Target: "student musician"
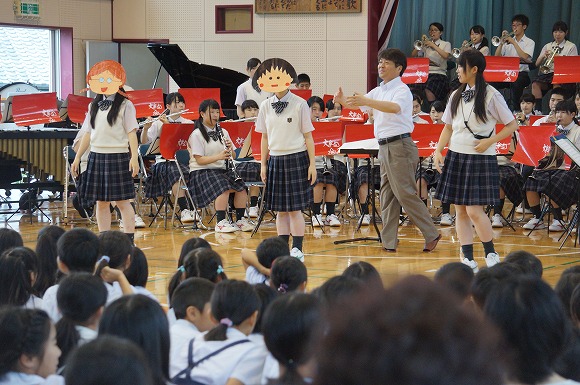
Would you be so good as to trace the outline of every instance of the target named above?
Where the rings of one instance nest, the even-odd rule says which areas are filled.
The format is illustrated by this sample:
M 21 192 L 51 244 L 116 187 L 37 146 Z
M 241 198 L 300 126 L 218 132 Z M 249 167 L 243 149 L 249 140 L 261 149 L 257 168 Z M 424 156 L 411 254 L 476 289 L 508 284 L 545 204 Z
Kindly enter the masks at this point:
M 545 228 L 541 217 L 540 192 L 550 197 L 554 219 L 549 227 L 549 231 L 564 231 L 565 227 L 562 215 L 562 209 L 566 209 L 576 202 L 577 195 L 576 190 L 575 171 L 566 171 L 563 152 L 552 143 L 550 154 L 542 160 L 531 176 L 526 179 L 524 188 L 529 205 L 534 217 L 522 227 L 526 229 L 538 229 Z M 578 111 L 574 102 L 570 100 L 563 100 L 556 105 L 557 132 L 565 135 L 576 147 L 580 147 L 580 128 L 577 123 L 576 117 Z
M 305 73 L 298 74 L 295 83 L 295 88 L 298 89 L 307 90 L 311 88 L 311 81 L 309 76 Z
M 556 108 L 557 104 L 565 99 L 565 90 L 561 87 L 557 87 L 559 88 L 552 89 L 550 96 L 549 102 L 549 106 L 550 110 L 549 114 L 537 120 L 532 125 L 537 126 L 547 123 L 551 123 L 555 124 L 557 121 L 556 112 Z
M 476 25 L 471 27 L 470 32 L 470 41 L 463 41 L 463 42 L 460 48 L 460 53 L 464 52 L 467 49 L 476 49 L 480 51 L 484 56 L 489 56 L 490 52 L 489 43 L 487 37 L 485 37 L 485 29 L 480 25 Z M 456 90 L 460 85 L 459 80 L 456 78 L 452 80 L 450 87 L 452 91 Z
M 534 96 L 530 93 L 524 93 L 520 99 L 520 110 L 514 114 L 519 126 L 526 126 L 530 125 L 530 116 L 537 114 L 534 108 L 535 100 Z
M 272 97 L 261 103 L 255 131 L 262 133 L 261 146 L 261 176 L 266 185 L 266 194 L 265 209 L 279 211 L 276 220 L 277 234 L 287 241 L 292 233 L 291 256 L 302 259 L 304 255 L 302 248 L 305 228 L 305 223 L 301 211 L 307 209 L 312 201 L 312 186 L 316 181 L 316 170 L 312 132 L 314 128 L 311 121 L 310 111 L 306 101 L 290 92 L 288 88 L 297 76 L 291 64 L 279 58 L 265 60 L 254 75 L 253 84 L 265 91 L 275 93 Z
M 199 113 L 200 117 L 195 124 L 196 128 L 188 139 L 188 148 L 190 153 L 189 170 L 189 189 L 195 206 L 199 208 L 206 207 L 215 200 L 216 220 L 215 232 L 226 233 L 238 231 L 253 231 L 253 226 L 244 218 L 247 196 L 243 180 L 236 177 L 232 160 L 233 146 L 228 132 L 219 126 L 220 107 L 217 101 L 210 99 L 206 99 L 199 105 Z M 234 205 L 237 222 L 233 223 L 226 217 L 226 211 L 228 204 L 230 193 L 234 193 Z
M 257 58 L 252 58 L 247 61 L 246 71 L 249 75 L 249 79 L 240 85 L 237 89 L 235 104 L 237 108 L 237 114 L 239 118 L 243 118 L 243 111 L 242 106 L 243 102 L 250 99 L 255 101 L 258 105 L 272 95 L 267 92 L 262 92 L 259 88 L 257 89 L 252 86 L 252 81 L 253 75 L 261 63 L 261 61 Z
M 149 198 L 156 198 L 163 195 L 171 188 L 173 196 L 177 198 L 177 203 L 181 212 L 181 223 L 190 223 L 194 221 L 194 211 L 189 209 L 188 203 L 183 190 L 179 185 L 180 174 L 178 168 L 181 167 L 186 183 L 189 176 L 187 165 L 179 164 L 175 162 L 167 162 L 160 155 L 156 157 L 156 163 L 152 166 L 150 175 L 145 182 L 145 196 Z M 193 121 L 182 117 L 181 113 L 185 108 L 185 101 L 182 95 L 177 92 L 167 94 L 166 101 L 166 108 L 169 112 L 160 116 L 159 120 L 145 125 L 141 133 L 141 143 L 145 144 L 154 142 L 160 138 L 163 124 L 176 123 L 189 123 L 193 124 Z
M 566 23 L 562 21 L 558 21 L 553 25 L 552 32 L 554 40 L 546 44 L 542 49 L 536 61 L 536 65 L 539 70 L 538 75 L 532 84 L 532 92 L 536 100 L 536 109 L 542 111 L 542 98 L 546 92 L 553 87 L 560 87 L 560 85 L 553 85 L 552 83 L 554 72 L 554 56 L 578 56 L 578 50 L 575 44 L 565 39 L 568 32 L 568 27 Z M 569 89 L 566 84 L 565 87 L 568 91 Z M 570 91 L 568 95 L 572 93 Z M 573 87 L 571 91 L 573 92 Z
M 416 124 L 428 124 L 429 122 L 419 116 L 422 112 L 421 108 L 422 102 L 422 98 L 416 93 L 414 92 L 412 93 L 413 97 L 413 111 L 412 109 L 413 117 L 413 123 Z
M 342 114 L 342 107 L 340 103 L 336 103 L 331 99 L 329 99 L 326 104 L 326 108 L 328 112 L 328 118 L 340 117 Z

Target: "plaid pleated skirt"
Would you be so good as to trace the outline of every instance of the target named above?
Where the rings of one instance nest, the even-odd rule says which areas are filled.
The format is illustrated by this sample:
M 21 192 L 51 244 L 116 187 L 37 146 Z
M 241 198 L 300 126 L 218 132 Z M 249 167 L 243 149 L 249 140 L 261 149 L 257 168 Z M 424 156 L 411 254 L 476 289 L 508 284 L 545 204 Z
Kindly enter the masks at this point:
M 193 201 L 197 208 L 203 208 L 207 206 L 223 193 L 229 190 L 241 191 L 245 189 L 245 185 L 243 180 L 236 181 L 232 172 L 229 172 L 224 169 L 203 169 L 190 172 L 188 186 Z
M 370 178 L 369 171 L 366 166 L 360 166 L 355 169 L 354 188 L 354 194 L 358 194 L 357 193 L 361 185 L 370 182 Z M 376 165 L 375 164 L 373 172 L 373 177 L 375 189 L 380 189 L 381 179 L 380 166 Z
M 523 194 L 524 181 L 521 175 L 514 167 L 510 166 L 499 166 L 500 186 L 504 191 L 507 198 L 515 205 L 519 205 L 523 200 L 524 195 Z
M 163 195 L 167 192 L 171 190 L 173 185 L 179 180 L 180 176 L 177 163 L 170 161 L 155 163 L 151 168 L 150 173 L 145 182 L 145 196 L 148 198 L 155 198 Z M 178 163 L 187 184 L 189 177 L 189 170 L 188 166 Z
M 96 153 L 91 151 L 88 158 L 86 174 L 86 183 L 83 183 L 79 192 L 85 201 L 89 202 L 94 201 L 121 201 L 135 198 L 135 189 L 132 175 L 129 169 L 130 153 Z
M 426 181 L 427 187 L 429 189 L 438 185 L 440 178 L 441 173 L 434 168 L 423 168 L 418 169 L 415 175 L 415 180 L 417 181 L 422 178 Z
M 332 185 L 336 187 L 339 194 L 343 194 L 346 190 L 347 176 L 347 169 L 345 164 L 337 160 L 331 159 L 332 167 L 327 169 L 327 173 L 324 173 L 324 169 L 322 168 L 317 169 L 317 177 L 316 184 L 320 183 Z
M 244 161 L 246 162 L 241 162 L 236 165 L 236 170 L 239 176 L 246 182 L 261 182 L 261 164 L 253 161 Z
M 309 208 L 313 200 L 312 187 L 308 178 L 308 174 L 309 160 L 307 151 L 279 156 L 270 156 L 268 163 L 268 168 L 266 186 L 265 208 L 270 210 L 284 212 L 300 211 Z
M 577 182 L 575 177 L 576 173 L 574 172 L 558 169 L 554 170 L 535 170 L 529 178 L 525 181 L 524 190 L 529 191 L 534 191 L 545 194 L 550 198 L 560 207 L 565 209 L 576 203 L 577 195 L 576 187 L 578 188 Z
M 77 195 L 79 202 L 80 206 L 83 208 L 90 208 L 94 206 L 95 205 L 95 201 L 90 201 L 86 199 L 84 194 L 81 194 L 81 191 L 86 191 L 87 176 L 86 171 L 80 174 L 79 174 L 77 178 L 76 177 L 77 185 L 76 183 L 77 189 Z
M 426 83 L 420 84 L 414 84 L 409 86 L 412 91 L 420 91 L 424 92 L 425 88 L 429 90 L 435 95 L 436 100 L 446 100 L 450 89 L 449 80 L 447 76 L 442 74 L 429 74 Z
M 444 202 L 459 205 L 473 206 L 480 205 L 493 205 L 499 202 L 499 173 L 496 155 L 481 155 L 457 153 L 450 150 L 446 155 L 441 177 L 436 190 L 436 198 Z

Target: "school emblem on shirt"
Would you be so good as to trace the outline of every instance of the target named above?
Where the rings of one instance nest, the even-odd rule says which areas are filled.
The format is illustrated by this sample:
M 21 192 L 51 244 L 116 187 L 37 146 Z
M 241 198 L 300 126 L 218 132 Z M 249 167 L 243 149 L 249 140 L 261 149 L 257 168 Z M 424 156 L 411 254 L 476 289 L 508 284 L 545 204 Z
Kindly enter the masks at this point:
M 292 122 L 292 118 L 290 116 L 288 119 L 287 117 L 287 122 L 290 123 Z

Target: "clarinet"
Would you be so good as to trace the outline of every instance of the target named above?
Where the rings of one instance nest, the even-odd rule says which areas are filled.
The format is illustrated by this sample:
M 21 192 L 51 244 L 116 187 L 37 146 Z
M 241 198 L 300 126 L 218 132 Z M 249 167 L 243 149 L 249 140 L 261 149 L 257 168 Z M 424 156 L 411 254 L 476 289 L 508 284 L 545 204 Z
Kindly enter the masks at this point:
M 327 165 L 328 160 L 326 156 L 321 157 L 323 158 L 323 175 L 327 175 L 331 173 L 330 169 L 328 167 L 328 163 Z
M 227 172 L 231 172 L 233 174 L 235 181 L 239 181 L 242 180 L 242 179 L 237 172 L 235 166 L 233 159 L 233 157 L 230 150 L 230 154 L 229 156 L 225 161 L 225 167 Z M 225 151 L 229 151 L 226 141 L 226 139 L 222 129 L 218 121 L 217 123 L 216 121 L 216 130 L 219 134 L 222 142 L 223 142 Z

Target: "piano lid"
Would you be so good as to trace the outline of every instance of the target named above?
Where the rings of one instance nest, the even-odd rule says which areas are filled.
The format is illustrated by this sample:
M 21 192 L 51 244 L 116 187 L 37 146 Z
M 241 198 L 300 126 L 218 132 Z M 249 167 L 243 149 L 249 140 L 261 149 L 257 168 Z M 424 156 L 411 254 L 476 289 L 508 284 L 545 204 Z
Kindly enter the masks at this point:
M 198 63 L 189 60 L 185 54 L 177 44 L 167 44 L 149 43 L 147 47 L 157 59 L 177 84 L 181 88 L 220 88 L 222 109 L 236 109 L 235 102 L 237 87 L 248 79 L 247 75 L 230 69 Z

